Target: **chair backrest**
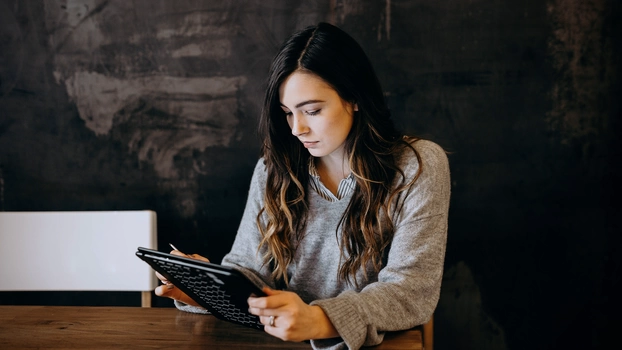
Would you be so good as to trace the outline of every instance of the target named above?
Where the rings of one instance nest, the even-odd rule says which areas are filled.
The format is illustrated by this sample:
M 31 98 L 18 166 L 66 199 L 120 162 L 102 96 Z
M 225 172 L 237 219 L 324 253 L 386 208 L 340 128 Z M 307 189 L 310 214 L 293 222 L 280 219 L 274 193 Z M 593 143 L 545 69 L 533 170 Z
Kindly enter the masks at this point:
M 131 291 L 150 292 L 158 285 L 155 276 L 150 267 L 135 256 L 136 248 L 140 246 L 156 249 L 157 245 L 156 212 L 147 210 L 139 211 L 88 211 L 66 212 L 0 212 L 0 291 Z M 145 298 L 143 294 L 143 306 L 147 306 Z
M 433 340 L 434 329 L 433 314 L 429 321 L 425 324 L 424 323 L 422 327 L 423 335 L 422 333 L 423 343 L 423 349 L 426 350 L 433 350 L 433 345 L 434 341 Z

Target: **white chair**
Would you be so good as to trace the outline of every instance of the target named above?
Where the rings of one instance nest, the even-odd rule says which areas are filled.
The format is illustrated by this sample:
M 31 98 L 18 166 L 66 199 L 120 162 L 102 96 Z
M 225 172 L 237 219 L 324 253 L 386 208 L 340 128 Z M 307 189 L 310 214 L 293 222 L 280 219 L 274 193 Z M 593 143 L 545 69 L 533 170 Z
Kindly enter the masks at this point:
M 147 210 L 139 211 L 85 211 L 63 212 L 0 212 L 0 291 L 132 291 L 141 292 L 141 303 L 143 307 L 151 307 L 151 293 L 157 285 L 156 277 L 151 267 L 135 256 L 136 248 L 140 246 L 156 249 L 157 245 L 156 212 Z

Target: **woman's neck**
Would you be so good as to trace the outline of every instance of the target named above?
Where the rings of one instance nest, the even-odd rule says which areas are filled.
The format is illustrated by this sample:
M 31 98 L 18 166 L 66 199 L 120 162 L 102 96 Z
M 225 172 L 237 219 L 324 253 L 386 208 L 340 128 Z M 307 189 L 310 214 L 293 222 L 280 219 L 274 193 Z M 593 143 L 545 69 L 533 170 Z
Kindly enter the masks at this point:
M 333 194 L 337 194 L 338 187 L 342 179 L 347 178 L 351 171 L 347 159 L 344 157 L 334 157 L 326 156 L 321 158 L 316 158 L 316 168 L 320 179 L 326 188 L 330 190 Z

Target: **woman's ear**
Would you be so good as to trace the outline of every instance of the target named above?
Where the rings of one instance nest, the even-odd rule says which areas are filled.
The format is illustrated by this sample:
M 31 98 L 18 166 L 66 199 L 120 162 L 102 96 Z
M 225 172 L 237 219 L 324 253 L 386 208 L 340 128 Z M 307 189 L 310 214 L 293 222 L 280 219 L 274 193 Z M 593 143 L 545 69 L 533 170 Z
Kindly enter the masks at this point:
M 357 102 L 356 104 L 355 102 L 353 107 L 355 108 L 352 110 L 357 111 L 359 110 Z

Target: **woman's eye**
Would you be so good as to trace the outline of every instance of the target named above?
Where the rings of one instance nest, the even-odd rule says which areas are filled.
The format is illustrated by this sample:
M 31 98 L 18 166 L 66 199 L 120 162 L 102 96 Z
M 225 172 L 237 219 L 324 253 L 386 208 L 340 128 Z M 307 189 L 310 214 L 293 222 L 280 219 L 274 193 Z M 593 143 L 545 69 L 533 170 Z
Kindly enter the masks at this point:
M 308 111 L 307 110 L 306 114 L 312 116 L 319 114 L 321 110 L 319 108 L 318 110 Z
M 288 117 L 292 116 L 292 112 L 286 112 L 284 111 L 285 116 Z

